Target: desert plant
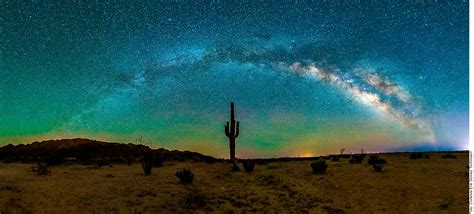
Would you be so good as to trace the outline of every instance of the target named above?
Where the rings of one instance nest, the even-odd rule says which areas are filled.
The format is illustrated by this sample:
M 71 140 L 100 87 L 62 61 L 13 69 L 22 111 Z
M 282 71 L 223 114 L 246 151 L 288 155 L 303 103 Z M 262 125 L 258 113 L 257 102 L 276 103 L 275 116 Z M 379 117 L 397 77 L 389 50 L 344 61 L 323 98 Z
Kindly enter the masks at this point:
M 242 163 L 244 168 L 246 172 L 252 172 L 254 168 L 255 163 L 253 162 L 255 161 L 249 160 L 243 160 Z
M 148 154 L 144 156 L 143 157 L 141 160 L 142 167 L 145 175 L 150 175 L 152 170 L 153 164 L 153 156 L 150 154 Z
M 194 179 L 194 175 L 191 170 L 184 168 L 183 169 L 177 170 L 175 174 L 180 180 L 182 184 L 188 184 L 192 183 L 193 179 Z
M 36 169 L 37 175 L 46 175 L 50 173 L 51 171 L 49 170 L 49 166 L 46 164 L 44 164 L 38 163 L 38 165 Z
M 447 154 L 442 156 L 440 157 L 442 158 L 456 158 L 456 156 L 450 153 Z
M 375 171 L 379 172 L 384 171 L 384 165 L 379 163 L 375 164 L 372 165 L 372 166 Z
M 238 168 L 236 163 L 235 156 L 235 140 L 239 135 L 239 122 L 235 121 L 234 110 L 234 105 L 232 101 L 231 103 L 231 110 L 230 121 L 227 121 L 226 125 L 225 126 L 225 134 L 229 139 L 230 156 L 230 160 L 234 166 L 233 168 Z
M 368 162 L 370 165 L 381 164 L 387 164 L 387 161 L 385 159 L 381 158 L 377 155 L 371 155 L 373 156 L 369 156 Z
M 327 169 L 328 166 L 324 160 L 317 160 L 319 161 L 315 161 L 310 164 L 310 166 L 312 169 L 314 173 L 319 174 L 324 173 Z
M 362 163 L 362 162 L 364 158 L 364 156 L 362 155 L 353 155 L 351 159 L 348 161 L 351 163 Z
M 235 164 L 236 165 L 232 164 L 230 168 L 231 171 L 234 172 L 240 171 L 240 170 L 239 166 Z
M 331 160 L 336 162 L 339 161 L 339 157 L 335 156 L 334 155 L 331 159 Z

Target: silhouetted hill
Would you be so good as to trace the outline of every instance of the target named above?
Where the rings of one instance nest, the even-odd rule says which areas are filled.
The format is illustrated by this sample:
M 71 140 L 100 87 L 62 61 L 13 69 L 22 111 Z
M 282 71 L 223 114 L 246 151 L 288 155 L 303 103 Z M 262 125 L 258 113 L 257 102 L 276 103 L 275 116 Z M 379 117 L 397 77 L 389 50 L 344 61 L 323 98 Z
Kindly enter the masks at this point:
M 47 141 L 35 142 L 26 145 L 22 144 L 16 145 L 9 144 L 0 148 L 0 160 L 7 162 L 30 162 L 43 161 L 49 158 L 66 158 L 71 160 L 86 161 L 96 158 L 105 158 L 113 161 L 117 161 L 127 157 L 133 157 L 137 158 L 146 153 L 152 153 L 160 156 L 165 160 L 177 160 L 181 161 L 190 160 L 208 162 L 214 162 L 218 159 L 198 153 L 186 151 L 179 151 L 175 150 L 171 151 L 162 148 L 158 149 L 152 149 L 145 145 L 114 143 L 79 138 L 74 139 L 48 140 Z

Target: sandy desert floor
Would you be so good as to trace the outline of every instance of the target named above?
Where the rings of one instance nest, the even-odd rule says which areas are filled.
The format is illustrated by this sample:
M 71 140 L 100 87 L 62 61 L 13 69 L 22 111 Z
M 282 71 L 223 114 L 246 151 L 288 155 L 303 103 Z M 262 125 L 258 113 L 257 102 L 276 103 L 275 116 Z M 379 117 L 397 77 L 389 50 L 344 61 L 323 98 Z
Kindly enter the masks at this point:
M 388 162 L 384 172 L 375 172 L 365 159 L 362 164 L 350 164 L 347 159 L 342 159 L 338 162 L 326 161 L 329 166 L 327 172 L 322 175 L 313 174 L 308 161 L 275 162 L 264 165 L 256 165 L 253 173 L 229 172 L 229 164 L 223 163 L 212 164 L 188 162 L 166 162 L 163 167 L 153 169 L 152 175 L 144 176 L 140 163 L 135 163 L 131 166 L 120 164 L 96 169 L 90 166 L 76 165 L 66 165 L 50 167 L 52 174 L 40 176 L 30 170 L 33 164 L 0 163 L 0 213 L 7 213 L 240 213 L 424 213 L 468 213 L 468 153 L 455 153 L 457 159 L 448 159 L 440 158 L 441 154 L 432 154 L 429 159 L 410 160 L 407 154 L 382 155 Z M 196 175 L 192 185 L 182 185 L 175 175 L 175 170 L 188 167 Z

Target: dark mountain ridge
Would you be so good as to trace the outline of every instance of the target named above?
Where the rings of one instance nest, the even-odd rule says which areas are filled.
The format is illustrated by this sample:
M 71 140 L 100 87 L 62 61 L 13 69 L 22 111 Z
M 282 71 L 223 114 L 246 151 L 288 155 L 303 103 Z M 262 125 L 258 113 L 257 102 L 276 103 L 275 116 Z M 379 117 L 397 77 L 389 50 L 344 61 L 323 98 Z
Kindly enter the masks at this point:
M 49 140 L 38 142 L 34 142 L 30 144 L 23 144 L 15 145 L 9 144 L 0 148 L 0 161 L 7 162 L 34 162 L 43 161 L 52 158 L 74 160 L 82 162 L 98 158 L 108 159 L 114 161 L 119 161 L 129 157 L 138 158 L 146 154 L 152 154 L 160 156 L 164 160 L 175 160 L 182 161 L 189 160 L 207 162 L 216 162 L 218 159 L 195 152 L 185 151 L 169 150 L 161 148 L 157 149 L 152 149 L 147 146 L 139 144 L 129 144 L 106 142 L 80 138 L 73 139 Z

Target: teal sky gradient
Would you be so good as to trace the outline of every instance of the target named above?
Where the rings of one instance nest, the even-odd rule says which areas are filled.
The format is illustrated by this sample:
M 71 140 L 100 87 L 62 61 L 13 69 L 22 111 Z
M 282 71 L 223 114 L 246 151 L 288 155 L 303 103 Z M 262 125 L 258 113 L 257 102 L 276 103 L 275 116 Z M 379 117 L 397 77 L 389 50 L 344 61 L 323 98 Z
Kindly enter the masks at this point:
M 241 135 L 237 140 L 237 156 L 244 157 L 305 156 L 339 152 L 342 147 L 352 151 L 409 151 L 468 148 L 469 83 L 468 60 L 468 3 L 463 1 L 420 3 L 384 1 L 368 3 L 339 2 L 279 2 L 256 4 L 244 1 L 240 2 L 193 3 L 175 2 L 97 3 L 78 1 L 63 3 L 37 1 L 25 3 L 0 2 L 1 23 L 0 34 L 0 145 L 61 138 L 79 137 L 128 143 L 142 137 L 157 147 L 194 151 L 221 157 L 227 156 L 227 140 L 222 130 L 228 118 L 230 100 L 236 103 L 236 116 L 241 125 Z

